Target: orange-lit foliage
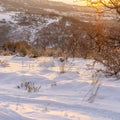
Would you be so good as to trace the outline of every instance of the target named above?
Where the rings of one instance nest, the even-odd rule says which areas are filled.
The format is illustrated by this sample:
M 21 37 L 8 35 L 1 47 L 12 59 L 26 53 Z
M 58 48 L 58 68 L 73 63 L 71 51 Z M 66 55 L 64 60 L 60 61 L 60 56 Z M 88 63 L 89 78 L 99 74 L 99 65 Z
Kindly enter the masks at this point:
M 22 52 L 20 51 L 24 49 L 24 51 L 27 50 L 25 51 L 30 50 L 31 46 L 25 41 L 15 41 L 17 42 L 12 41 L 8 41 L 4 43 L 3 48 L 5 51 L 9 51 L 14 53 L 17 52 Z
M 23 41 L 18 41 L 16 42 L 15 43 L 15 50 L 18 51 L 22 48 L 20 47 L 23 47 L 27 49 L 28 50 L 32 47 L 27 43 L 29 42 Z

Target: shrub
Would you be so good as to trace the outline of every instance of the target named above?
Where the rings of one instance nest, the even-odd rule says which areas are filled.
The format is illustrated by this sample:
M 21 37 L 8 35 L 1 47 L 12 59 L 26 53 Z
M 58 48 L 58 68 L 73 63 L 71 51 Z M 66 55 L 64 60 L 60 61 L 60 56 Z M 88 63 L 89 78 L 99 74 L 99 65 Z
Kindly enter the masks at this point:
M 20 55 L 23 57 L 27 55 L 27 50 L 24 46 L 20 48 L 19 51 Z
M 12 41 L 8 41 L 3 44 L 3 49 L 6 51 L 10 51 L 15 52 L 15 43 Z
M 26 92 L 39 92 L 41 87 L 42 86 L 36 86 L 34 83 L 30 82 L 22 82 L 20 86 L 18 84 L 17 88 L 21 89 L 19 88 L 26 88 L 24 89 L 28 91 Z
M 45 56 L 49 56 L 50 57 L 54 55 L 54 51 L 56 51 L 51 48 L 46 48 L 45 52 L 44 53 Z
M 59 59 L 60 64 L 59 65 L 60 73 L 65 73 L 65 61 L 66 63 L 65 58 L 62 57 L 60 58 Z
M 30 50 L 31 46 L 27 43 L 29 42 L 23 41 L 19 41 L 15 42 L 15 48 L 16 52 L 20 50 L 18 49 L 21 49 L 23 46 L 26 50 Z
M 8 51 L 3 51 L 3 53 L 1 53 L 5 56 L 7 56 L 11 55 L 11 52 L 7 50 Z
M 32 58 L 36 58 L 40 56 L 40 51 L 37 49 L 34 48 L 32 49 L 28 52 L 28 56 Z
M 4 51 L 7 51 L 3 54 L 6 55 L 7 53 L 7 55 L 13 54 L 17 52 L 18 54 L 19 52 L 21 56 L 26 56 L 29 49 L 30 51 L 31 47 L 26 41 L 15 41 L 17 42 L 12 41 L 8 41 L 4 43 L 3 46 Z M 8 54 L 8 53 L 9 53 L 10 54 Z

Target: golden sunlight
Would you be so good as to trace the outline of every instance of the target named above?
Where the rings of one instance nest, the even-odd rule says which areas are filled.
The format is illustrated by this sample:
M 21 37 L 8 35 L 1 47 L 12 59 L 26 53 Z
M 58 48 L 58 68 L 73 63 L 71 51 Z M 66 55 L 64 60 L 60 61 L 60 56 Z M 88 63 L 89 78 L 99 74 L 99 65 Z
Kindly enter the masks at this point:
M 100 6 L 104 4 L 101 3 L 108 4 L 111 2 L 108 0 L 86 0 L 91 4 L 96 6 Z

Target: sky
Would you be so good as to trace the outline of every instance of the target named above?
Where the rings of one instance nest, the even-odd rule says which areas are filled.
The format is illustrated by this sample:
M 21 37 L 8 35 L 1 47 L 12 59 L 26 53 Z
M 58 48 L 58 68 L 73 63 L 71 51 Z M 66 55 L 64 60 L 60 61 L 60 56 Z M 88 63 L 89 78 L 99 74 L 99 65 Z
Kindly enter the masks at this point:
M 84 0 L 51 0 L 53 1 L 64 2 L 70 4 L 71 4 L 84 5 L 85 4 Z

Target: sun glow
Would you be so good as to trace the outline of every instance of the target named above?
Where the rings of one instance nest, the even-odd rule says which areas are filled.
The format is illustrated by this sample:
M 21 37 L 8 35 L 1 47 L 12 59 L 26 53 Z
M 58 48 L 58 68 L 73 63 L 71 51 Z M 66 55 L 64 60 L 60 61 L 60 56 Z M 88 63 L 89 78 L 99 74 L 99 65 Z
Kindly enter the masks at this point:
M 110 4 L 110 1 L 108 0 L 87 0 L 91 5 L 98 6 L 103 6 L 103 4 L 107 4 L 105 5 Z
M 106 5 L 110 5 L 112 1 L 114 2 L 114 0 L 65 0 L 65 1 L 62 0 L 49 0 L 49 1 L 57 1 L 57 2 L 63 2 L 68 4 L 72 4 L 72 5 L 80 5 L 80 6 L 103 6 L 103 4 L 102 3 L 106 4 Z M 101 2 L 103 2 L 101 3 Z M 119 0 L 118 0 L 119 1 Z
M 75 4 L 85 6 L 97 6 L 95 7 L 103 6 L 103 4 L 101 3 L 107 4 L 105 5 L 110 4 L 110 0 L 73 0 L 73 4 Z

